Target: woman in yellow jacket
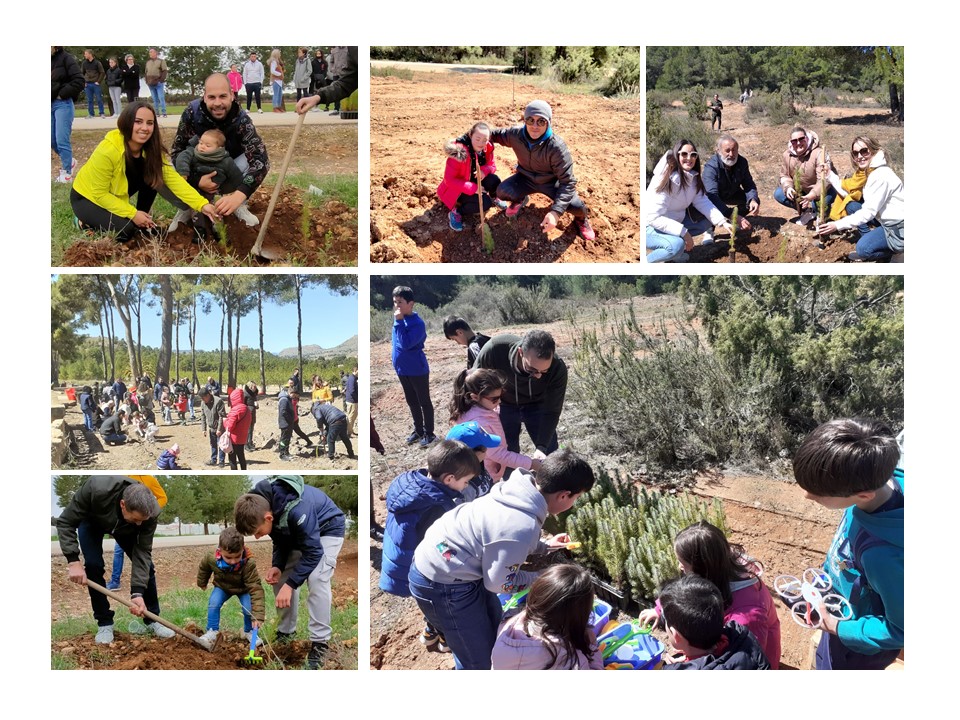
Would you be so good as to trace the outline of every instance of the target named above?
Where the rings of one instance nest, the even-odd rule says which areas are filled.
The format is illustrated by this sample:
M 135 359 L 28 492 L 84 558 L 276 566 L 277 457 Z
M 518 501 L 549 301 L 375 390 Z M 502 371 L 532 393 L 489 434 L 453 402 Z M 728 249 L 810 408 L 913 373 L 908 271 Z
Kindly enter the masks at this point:
M 165 184 L 172 193 L 194 210 L 202 212 L 215 221 L 219 219 L 215 208 L 177 173 L 171 163 L 156 124 L 156 113 L 149 103 L 137 101 L 126 105 L 117 122 L 118 129 L 109 132 L 87 161 L 76 174 L 71 192 L 71 205 L 80 226 L 100 231 L 116 232 L 116 239 L 121 242 L 128 242 L 136 230 L 153 228 L 157 225 L 149 213 L 158 192 Z M 136 207 L 130 203 L 130 196 L 137 194 Z
M 313 383 L 312 396 L 312 401 L 315 402 L 317 401 L 332 402 L 333 398 L 329 383 L 321 379 L 317 378 Z

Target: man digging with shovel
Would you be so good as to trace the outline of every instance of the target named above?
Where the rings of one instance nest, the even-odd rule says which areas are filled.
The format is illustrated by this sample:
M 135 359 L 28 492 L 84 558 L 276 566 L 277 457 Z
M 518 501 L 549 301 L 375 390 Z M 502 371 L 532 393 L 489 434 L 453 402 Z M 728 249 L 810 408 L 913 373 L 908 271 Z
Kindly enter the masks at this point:
M 159 616 L 160 610 L 154 566 L 152 562 L 152 547 L 160 506 L 151 489 L 137 480 L 124 476 L 107 475 L 90 477 L 79 489 L 57 520 L 58 539 L 67 563 L 69 580 L 83 586 L 88 581 L 103 586 L 105 569 L 102 545 L 104 536 L 110 534 L 132 561 L 130 613 L 138 617 L 146 617 L 146 611 Z M 113 614 L 108 597 L 88 586 L 93 612 L 99 628 L 94 641 L 98 644 L 108 644 L 114 641 Z M 173 638 L 176 632 L 147 617 L 146 629 L 159 638 Z
M 510 203 L 504 214 L 513 219 L 527 203 L 530 194 L 540 193 L 554 201 L 540 225 L 544 233 L 554 230 L 562 213 L 569 211 L 575 218 L 579 235 L 586 241 L 595 240 L 595 233 L 589 221 L 587 208 L 577 194 L 572 158 L 564 141 L 553 133 L 552 110 L 549 104 L 542 100 L 533 100 L 524 109 L 524 124 L 513 127 L 493 130 L 490 141 L 511 148 L 517 156 L 517 172 L 499 184 L 496 193 L 497 197 Z

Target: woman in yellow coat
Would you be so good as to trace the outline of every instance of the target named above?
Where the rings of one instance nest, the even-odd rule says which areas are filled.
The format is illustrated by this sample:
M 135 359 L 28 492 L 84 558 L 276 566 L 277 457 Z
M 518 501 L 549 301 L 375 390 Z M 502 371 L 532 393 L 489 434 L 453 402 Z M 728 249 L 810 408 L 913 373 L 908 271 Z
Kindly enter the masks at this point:
M 149 103 L 137 101 L 126 105 L 117 122 L 118 129 L 110 131 L 75 176 L 71 194 L 71 204 L 79 226 L 105 232 L 116 232 L 117 241 L 127 242 L 138 229 L 150 229 L 157 226 L 149 212 L 159 190 L 166 185 L 172 193 L 194 210 L 202 212 L 215 221 L 219 219 L 214 206 L 189 185 L 173 168 L 157 128 L 155 111 Z M 130 196 L 137 194 L 136 206 L 131 204 Z

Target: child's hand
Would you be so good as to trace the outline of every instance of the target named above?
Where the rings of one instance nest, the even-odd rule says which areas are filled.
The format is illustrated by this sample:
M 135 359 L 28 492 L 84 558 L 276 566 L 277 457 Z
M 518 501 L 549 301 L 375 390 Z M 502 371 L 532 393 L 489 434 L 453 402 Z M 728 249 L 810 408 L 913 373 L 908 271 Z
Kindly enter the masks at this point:
M 829 613 L 824 603 L 821 603 L 817 610 L 821 619 L 821 626 L 824 631 L 837 636 L 837 630 L 840 620 Z
M 293 590 L 290 585 L 284 584 L 280 591 L 276 595 L 275 606 L 280 609 L 290 607 Z
M 650 608 L 640 612 L 638 619 L 641 625 L 648 626 L 646 625 L 655 626 L 659 619 L 656 609 Z
M 570 536 L 566 533 L 562 533 L 546 539 L 545 542 L 547 545 L 550 552 L 565 548 L 567 544 L 571 542 Z
M 258 629 L 260 628 L 262 623 L 259 621 L 255 619 L 251 621 L 251 625 L 253 629 Z

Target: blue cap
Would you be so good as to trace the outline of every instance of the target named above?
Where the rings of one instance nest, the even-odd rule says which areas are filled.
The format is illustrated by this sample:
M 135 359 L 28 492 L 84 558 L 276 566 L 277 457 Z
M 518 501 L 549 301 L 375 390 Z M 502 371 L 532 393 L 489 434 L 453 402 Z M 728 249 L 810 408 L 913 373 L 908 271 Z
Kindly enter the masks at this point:
M 454 440 L 461 441 L 469 447 L 474 448 L 481 446 L 489 448 L 493 448 L 497 447 L 501 444 L 502 440 L 500 436 L 489 434 L 475 421 L 470 421 L 456 425 L 449 430 L 446 436 L 446 440 Z

